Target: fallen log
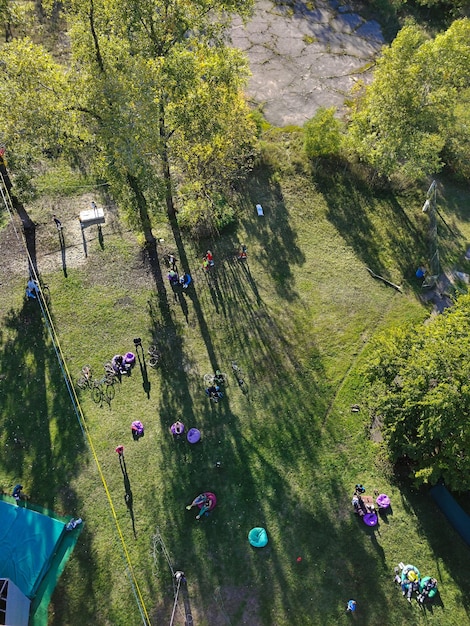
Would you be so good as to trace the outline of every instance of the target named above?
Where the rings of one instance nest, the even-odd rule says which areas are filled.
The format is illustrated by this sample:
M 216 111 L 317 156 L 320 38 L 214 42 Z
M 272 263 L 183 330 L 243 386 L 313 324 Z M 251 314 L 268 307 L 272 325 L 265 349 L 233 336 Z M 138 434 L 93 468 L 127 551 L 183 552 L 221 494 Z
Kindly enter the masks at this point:
M 388 285 L 392 287 L 401 293 L 402 293 L 402 290 L 400 286 L 395 284 L 394 283 L 379 275 L 373 272 L 370 268 L 366 268 L 372 276 L 373 277 L 382 281 Z

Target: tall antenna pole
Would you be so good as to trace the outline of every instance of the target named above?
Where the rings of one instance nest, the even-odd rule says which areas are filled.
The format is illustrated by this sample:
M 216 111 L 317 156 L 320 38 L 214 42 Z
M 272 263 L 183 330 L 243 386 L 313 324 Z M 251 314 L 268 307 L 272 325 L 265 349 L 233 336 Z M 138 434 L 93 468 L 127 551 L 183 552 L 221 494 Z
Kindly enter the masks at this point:
M 429 231 L 429 259 L 430 257 L 429 268 L 430 276 L 424 280 L 423 286 L 430 287 L 436 283 L 440 274 L 440 265 L 438 244 L 437 221 L 437 184 L 435 180 L 433 180 L 427 192 L 427 198 L 421 211 L 429 213 L 430 222 Z

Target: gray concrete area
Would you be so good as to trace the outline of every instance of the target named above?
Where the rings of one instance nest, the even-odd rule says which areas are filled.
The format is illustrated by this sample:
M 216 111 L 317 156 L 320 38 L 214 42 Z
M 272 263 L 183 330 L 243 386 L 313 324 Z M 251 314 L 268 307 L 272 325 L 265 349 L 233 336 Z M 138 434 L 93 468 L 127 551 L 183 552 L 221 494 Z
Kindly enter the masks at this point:
M 238 17 L 234 22 L 231 32 L 232 45 L 244 51 L 248 57 L 252 74 L 247 90 L 248 97 L 262 106 L 266 119 L 275 126 L 300 125 L 313 116 L 318 108 L 324 106 L 341 108 L 352 87 L 359 77 L 366 80 L 370 75 L 370 65 L 384 44 L 384 40 L 379 23 L 372 21 L 367 21 L 347 6 L 339 5 L 337 0 L 321 1 L 314 4 L 295 1 L 289 4 L 281 4 L 267 0 L 258 0 L 251 20 L 245 26 Z

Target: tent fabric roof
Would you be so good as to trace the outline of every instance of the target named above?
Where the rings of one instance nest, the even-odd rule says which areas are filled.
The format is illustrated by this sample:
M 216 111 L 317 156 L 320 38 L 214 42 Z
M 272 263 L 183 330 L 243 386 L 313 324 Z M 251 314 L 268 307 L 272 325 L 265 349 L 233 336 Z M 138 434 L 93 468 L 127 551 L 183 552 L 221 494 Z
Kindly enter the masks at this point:
M 33 510 L 4 501 L 0 501 L 0 577 L 11 579 L 16 585 L 28 598 L 32 599 L 43 577 L 47 571 L 51 560 L 65 530 L 65 523 L 41 514 Z

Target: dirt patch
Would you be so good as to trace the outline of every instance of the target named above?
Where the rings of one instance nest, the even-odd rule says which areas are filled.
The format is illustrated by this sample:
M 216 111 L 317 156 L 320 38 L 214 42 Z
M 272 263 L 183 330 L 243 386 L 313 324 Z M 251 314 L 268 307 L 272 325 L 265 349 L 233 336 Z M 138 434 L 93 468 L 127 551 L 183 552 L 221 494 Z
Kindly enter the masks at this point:
M 97 224 L 82 230 L 79 219 L 80 212 L 89 209 L 94 196 L 90 193 L 82 196 L 64 198 L 60 200 L 44 199 L 26 208 L 36 226 L 35 234 L 36 246 L 36 263 L 40 276 L 62 271 L 66 277 L 68 270 L 75 268 L 89 269 L 89 278 L 93 281 L 93 273 L 103 274 L 96 271 L 96 259 L 93 255 L 93 251 L 100 247 L 104 250 L 112 246 L 118 247 L 123 240 L 135 241 L 134 233 L 129 229 L 123 228 L 116 208 L 111 205 L 104 206 L 105 220 L 100 233 Z M 15 214 L 12 219 L 0 232 L 0 245 L 2 252 L 0 259 L 0 285 L 7 286 L 20 276 L 24 276 L 25 284 L 29 273 L 27 256 L 21 222 Z M 134 258 L 126 262 L 126 278 L 134 284 L 136 279 L 147 282 L 147 274 L 145 270 L 143 256 L 137 252 Z M 53 220 L 53 215 L 57 216 L 62 225 L 62 230 L 58 230 Z M 119 259 L 117 255 L 115 267 L 120 267 Z M 84 253 L 86 244 L 88 256 Z
M 370 427 L 370 439 L 375 442 L 379 443 L 383 441 L 382 428 L 382 421 L 380 416 L 375 415 L 373 419 L 372 423 Z
M 259 626 L 259 604 L 256 596 L 250 587 L 223 586 L 216 588 L 209 602 L 203 607 L 198 606 L 191 598 L 191 585 L 189 585 L 187 598 L 180 592 L 174 620 L 175 626 L 190 626 L 194 624 L 201 626 L 228 626 L 236 624 L 240 626 Z M 169 592 L 167 599 L 155 609 L 152 616 L 154 623 L 168 623 L 172 612 L 174 600 Z

